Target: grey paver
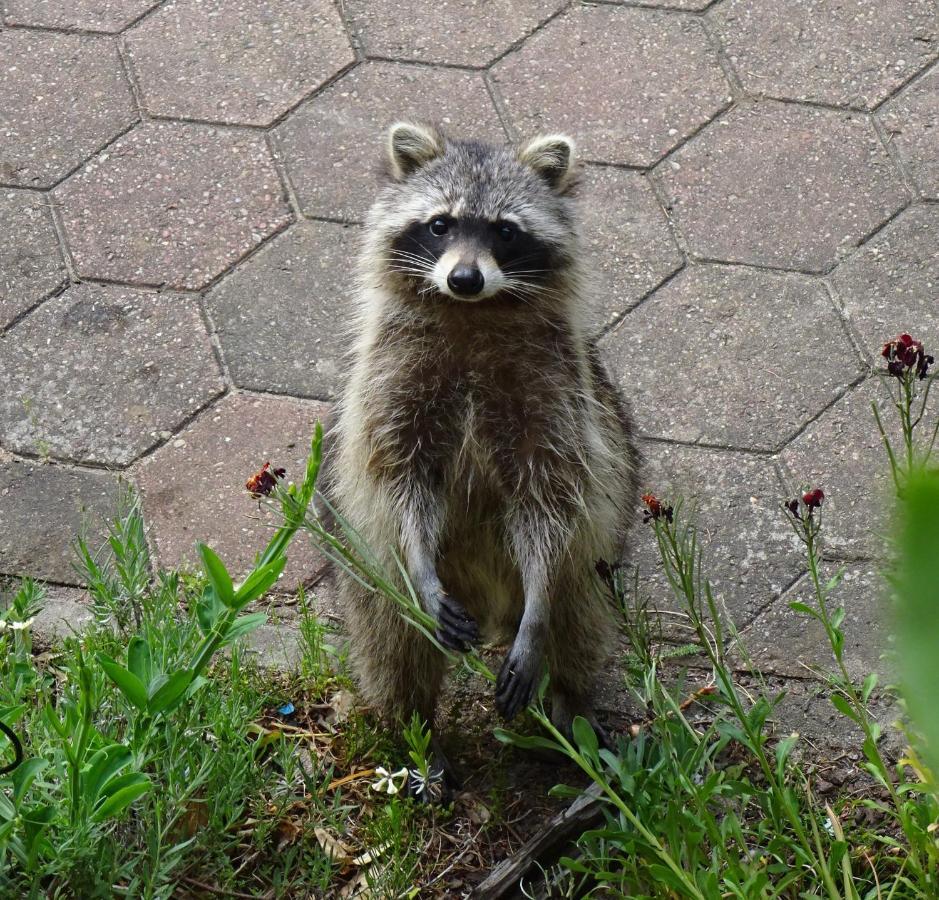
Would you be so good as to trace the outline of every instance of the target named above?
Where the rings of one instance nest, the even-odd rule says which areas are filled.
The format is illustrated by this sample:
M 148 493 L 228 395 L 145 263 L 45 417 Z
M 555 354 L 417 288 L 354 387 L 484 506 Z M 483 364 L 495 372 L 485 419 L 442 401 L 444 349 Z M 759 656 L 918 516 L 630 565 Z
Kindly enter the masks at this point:
M 0 183 L 32 187 L 47 187 L 55 183 L 133 122 L 137 116 L 130 88 L 125 78 L 115 42 L 107 37 L 15 30 L 0 31 Z
M 6 0 L 4 4 L 6 23 L 54 28 L 78 29 L 114 33 L 120 31 L 158 4 L 161 0 L 67 0 Z
M 866 353 L 878 360 L 883 344 L 903 332 L 911 332 L 926 344 L 930 353 L 939 349 L 939 310 L 936 305 L 939 294 L 939 206 L 921 205 L 905 211 L 849 259 L 840 265 L 833 274 L 833 282 L 847 316 L 859 333 Z
M 775 450 L 807 420 L 835 399 L 843 388 L 860 374 L 859 363 L 823 285 L 805 278 L 737 267 L 697 265 L 685 269 L 626 317 L 604 344 L 606 355 L 624 390 L 633 397 L 637 418 L 646 433 L 663 438 L 761 450 Z
M 360 228 L 325 222 L 310 222 L 296 225 L 270 243 L 209 292 L 206 301 L 233 380 L 237 386 L 321 398 L 337 396 L 341 370 L 341 335 L 351 308 L 349 266 L 358 249 Z
M 683 258 L 673 239 L 664 214 L 646 177 L 638 173 L 607 167 L 590 166 L 585 169 L 582 181 L 582 227 L 584 242 L 597 276 L 594 287 L 595 305 L 590 321 L 595 328 L 605 324 L 631 306 L 682 265 Z
M 160 440 L 162 432 L 170 431 L 223 390 L 220 374 L 195 297 L 109 286 L 84 284 L 72 287 L 43 305 L 0 338 L 0 367 L 9 378 L 9 386 L 0 396 L 0 429 L 7 449 L 86 462 L 125 465 Z
M 493 68 L 492 77 L 516 132 L 523 137 L 543 130 L 568 131 L 577 136 L 586 159 L 648 166 L 706 122 L 729 101 L 729 89 L 701 23 L 693 17 L 678 16 L 654 10 L 604 5 L 577 7 L 552 22 Z
M 76 537 L 84 531 L 91 547 L 99 547 L 106 537 L 105 521 L 113 519 L 117 512 L 121 489 L 117 475 L 102 470 L 69 468 L 22 461 L 0 451 L 0 574 L 14 574 L 68 584 L 79 584 L 80 580 L 73 567 L 75 558 L 73 548 Z
M 681 496 L 688 511 L 696 503 L 699 539 L 704 555 L 704 574 L 711 579 L 717 598 L 740 628 L 773 598 L 780 595 L 804 569 L 801 549 L 782 514 L 783 491 L 770 461 L 742 453 L 645 442 L 642 449 L 645 456 L 640 488 L 672 502 Z M 660 571 L 659 558 L 651 525 L 638 524 L 631 533 L 628 559 L 640 566 L 641 588 L 651 596 L 657 609 L 675 610 L 676 605 Z M 680 620 L 669 614 L 663 619 L 669 633 L 680 637 L 682 631 L 675 626 Z
M 56 202 L 61 206 L 63 226 L 80 275 L 177 288 L 200 288 L 268 236 L 288 222 L 290 217 L 279 179 L 262 136 L 255 134 L 180 123 L 149 123 L 132 130 L 55 190 Z
M 741 635 L 751 661 L 760 671 L 805 678 L 814 669 L 823 676 L 836 670 L 836 664 L 822 624 L 804 613 L 793 611 L 788 604 L 799 601 L 814 609 L 818 606 L 811 580 L 807 575 L 788 592 L 770 603 Z M 890 651 L 889 604 L 886 585 L 877 570 L 869 564 L 846 565 L 842 583 L 830 592 L 828 604 L 831 615 L 842 605 L 846 611 L 842 629 L 845 635 L 845 660 L 851 677 L 859 683 L 873 671 L 883 678 L 893 671 L 884 655 Z M 831 563 L 821 572 L 826 582 L 835 573 L 838 567 Z
M 377 4 L 368 0 L 346 0 L 344 7 L 354 33 L 367 55 L 471 66 L 484 66 L 530 32 L 564 5 L 564 0 L 474 0 L 470 2 L 436 2 L 432 0 L 406 0 L 392 4 Z
M 33 624 L 34 642 L 41 644 L 52 644 L 83 631 L 95 620 L 91 600 L 88 593 L 76 587 L 46 586 L 41 608 Z
M 715 2 L 715 0 L 640 0 L 640 5 L 651 7 L 691 11 L 699 11 L 704 9 Z
M 224 122 L 266 125 L 355 59 L 335 5 L 329 0 L 267 0 L 262 4 L 249 0 L 173 0 L 128 32 L 127 45 L 143 94 L 142 103 L 152 114 Z
M 0 246 L 0 330 L 21 314 L 64 283 L 66 276 L 49 210 L 44 198 L 40 194 L 18 190 L 0 190 L 0 232 L 3 236 Z
M 767 101 L 734 109 L 694 138 L 659 169 L 672 202 L 673 215 L 695 254 L 708 258 L 811 271 L 824 271 L 907 202 L 908 194 L 870 123 L 860 115 Z
M 368 62 L 350 72 L 292 114 L 275 132 L 286 159 L 287 170 L 305 214 L 360 221 L 381 185 L 377 172 L 384 145 L 384 130 L 395 121 L 408 118 L 436 122 L 455 136 L 479 138 L 502 142 L 505 137 L 481 75 L 457 70 L 437 70 L 422 66 L 377 62 Z
M 888 134 L 889 139 L 920 192 L 924 195 L 939 200 L 939 63 L 923 77 L 917 80 L 881 108 L 878 115 Z
M 885 548 L 884 536 L 894 495 L 887 457 L 875 424 L 870 402 L 875 400 L 894 447 L 903 446 L 895 412 L 886 391 L 893 381 L 871 378 L 850 392 L 810 425 L 782 454 L 793 492 L 806 485 L 822 487 L 826 494 L 825 508 L 827 544 L 833 551 L 847 555 L 882 556 Z M 936 414 L 935 404 L 931 399 L 927 418 Z
M 799 734 L 798 753 L 811 766 L 822 765 L 823 776 L 829 774 L 828 764 L 832 764 L 835 772 L 847 773 L 836 777 L 852 778 L 852 768 L 845 758 L 845 751 L 856 755 L 864 740 L 863 734 L 857 725 L 834 708 L 830 699 L 831 691 L 816 682 L 808 681 L 789 681 L 779 678 L 766 679 L 766 690 L 771 697 L 781 692 L 785 694 L 774 709 L 771 719 L 780 737 L 794 733 Z M 880 751 L 889 758 L 896 758 L 903 750 L 905 743 L 901 732 L 892 726 L 898 721 L 900 712 L 896 705 L 875 696 L 870 704 L 870 712 L 882 731 L 883 736 L 879 744 Z
M 933 0 L 790 0 L 784 4 L 773 0 L 729 0 L 716 6 L 708 15 L 717 28 L 725 48 L 746 90 L 755 94 L 869 108 L 879 103 L 939 53 L 939 22 Z
M 246 492 L 245 481 L 267 461 L 287 470 L 287 480 L 301 478 L 316 422 L 326 416 L 326 404 L 276 397 L 235 394 L 226 397 L 200 415 L 178 435 L 135 467 L 141 489 L 146 520 L 150 523 L 161 566 L 197 566 L 196 542 L 204 541 L 218 553 L 236 578 L 246 572 L 271 535 L 277 519 Z M 289 592 L 297 583 L 309 579 L 325 562 L 313 549 L 303 533 L 293 543 L 280 589 Z

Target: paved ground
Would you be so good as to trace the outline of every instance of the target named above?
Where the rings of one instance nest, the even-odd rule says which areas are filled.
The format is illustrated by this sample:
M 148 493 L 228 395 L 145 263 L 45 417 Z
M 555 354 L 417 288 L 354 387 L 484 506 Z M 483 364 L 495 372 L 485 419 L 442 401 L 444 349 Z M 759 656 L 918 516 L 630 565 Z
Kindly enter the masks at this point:
M 336 394 L 342 372 L 339 338 L 360 222 L 374 192 L 381 128 L 401 116 L 436 119 L 458 134 L 513 140 L 543 129 L 570 131 L 589 162 L 584 182 L 586 233 L 602 282 L 595 323 L 611 366 L 636 407 L 649 461 L 645 484 L 662 493 L 675 485 L 700 497 L 715 579 L 757 659 L 779 677 L 806 678 L 805 663 L 826 661 L 819 636 L 786 606 L 805 590 L 804 566 L 778 508 L 805 481 L 826 488 L 833 554 L 849 561 L 845 598 L 857 672 L 876 667 L 883 638 L 875 570 L 885 469 L 868 408 L 880 391 L 869 370 L 883 341 L 906 329 L 939 347 L 939 11 L 934 0 L 653 0 L 589 5 L 565 0 L 337 0 L 3 0 L 0 55 L 0 573 L 47 579 L 60 614 L 74 619 L 81 592 L 68 545 L 83 521 L 94 528 L 114 507 L 122 479 L 139 487 L 157 558 L 167 566 L 193 559 L 193 541 L 204 538 L 244 566 L 266 535 L 242 482 L 266 458 L 297 474 L 313 424 Z M 292 560 L 291 579 L 313 578 L 321 561 L 309 552 Z M 271 643 L 289 645 L 289 630 L 267 630 Z M 648 535 L 637 534 L 637 556 L 649 559 Z M 810 708 L 810 690 L 799 681 L 793 691 Z

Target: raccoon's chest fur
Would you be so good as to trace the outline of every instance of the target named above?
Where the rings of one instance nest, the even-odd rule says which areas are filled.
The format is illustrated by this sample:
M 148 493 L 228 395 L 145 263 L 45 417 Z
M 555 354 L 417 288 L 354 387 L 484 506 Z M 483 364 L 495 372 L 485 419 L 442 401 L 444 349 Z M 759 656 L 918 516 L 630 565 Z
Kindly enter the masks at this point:
M 584 476 L 587 405 L 582 370 L 575 346 L 561 329 L 527 323 L 523 327 L 450 331 L 432 328 L 400 330 L 375 343 L 364 406 L 368 473 L 380 480 L 408 479 L 415 473 L 437 485 L 446 501 L 438 563 L 441 580 L 467 607 L 491 641 L 513 633 L 523 609 L 522 583 L 509 547 L 506 523 L 514 507 L 537 487 L 537 478 L 569 481 L 572 494 Z

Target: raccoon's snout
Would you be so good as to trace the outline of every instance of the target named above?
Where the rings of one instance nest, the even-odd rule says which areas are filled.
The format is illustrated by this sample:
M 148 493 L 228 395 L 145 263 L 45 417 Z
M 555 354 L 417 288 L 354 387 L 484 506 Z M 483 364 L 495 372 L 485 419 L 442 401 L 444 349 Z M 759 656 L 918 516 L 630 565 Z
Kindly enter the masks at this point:
M 467 297 L 473 296 L 481 292 L 485 284 L 485 280 L 482 271 L 476 266 L 461 264 L 451 270 L 447 278 L 447 283 L 450 289 L 456 294 Z

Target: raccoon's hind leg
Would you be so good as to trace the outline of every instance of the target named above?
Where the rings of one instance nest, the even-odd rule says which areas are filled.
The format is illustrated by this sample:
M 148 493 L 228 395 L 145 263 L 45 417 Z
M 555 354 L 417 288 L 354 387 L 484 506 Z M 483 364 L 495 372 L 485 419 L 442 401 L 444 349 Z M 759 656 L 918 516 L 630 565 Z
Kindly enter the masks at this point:
M 375 710 L 399 729 L 417 712 L 435 736 L 431 746 L 433 757 L 432 768 L 441 769 L 448 787 L 459 787 L 458 775 L 443 752 L 436 737 L 435 720 L 437 701 L 446 667 L 446 659 L 426 637 L 404 619 L 394 603 L 350 580 L 344 587 L 344 603 L 350 647 L 350 657 L 363 697 Z
M 578 716 L 584 717 L 594 728 L 602 746 L 610 746 L 609 737 L 596 719 L 593 704 L 593 696 L 598 677 L 610 655 L 615 642 L 616 624 L 610 608 L 597 591 L 592 571 L 585 571 L 581 577 L 562 578 L 552 600 L 547 652 L 552 700 L 551 722 L 566 736 L 570 737 L 573 720 Z

